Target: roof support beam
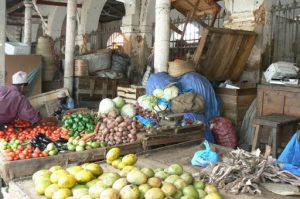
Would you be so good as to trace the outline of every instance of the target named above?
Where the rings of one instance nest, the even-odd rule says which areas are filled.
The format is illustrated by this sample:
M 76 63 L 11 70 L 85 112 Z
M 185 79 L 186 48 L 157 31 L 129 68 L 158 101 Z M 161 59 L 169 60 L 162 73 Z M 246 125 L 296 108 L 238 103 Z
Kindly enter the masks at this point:
M 37 4 L 46 5 L 54 6 L 58 6 L 67 7 L 67 3 L 62 2 L 58 2 L 45 0 L 37 0 Z M 82 8 L 82 4 L 77 4 L 77 8 Z

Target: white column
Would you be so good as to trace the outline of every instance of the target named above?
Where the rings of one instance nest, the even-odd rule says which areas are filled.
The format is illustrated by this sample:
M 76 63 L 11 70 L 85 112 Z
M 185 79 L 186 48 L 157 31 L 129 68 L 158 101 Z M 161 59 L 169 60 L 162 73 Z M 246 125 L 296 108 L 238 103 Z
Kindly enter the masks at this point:
M 23 42 L 31 47 L 31 42 L 32 42 L 31 38 L 32 30 L 32 7 L 33 7 L 32 3 L 26 0 L 27 1 L 24 1 L 25 8 L 24 25 L 24 40 Z
M 6 38 L 5 34 L 6 24 L 6 1 L 0 1 L 0 37 L 0 85 L 5 85 L 5 44 Z
M 72 95 L 73 91 L 73 78 L 74 58 L 75 37 L 76 20 L 76 16 L 77 0 L 68 0 L 67 5 L 67 12 L 66 33 L 66 38 L 65 57 L 65 61 L 64 82 L 64 87 L 68 89 L 71 95 Z
M 156 0 L 155 25 L 155 39 L 154 54 L 154 58 L 155 72 L 166 72 L 168 67 L 169 56 L 170 38 L 170 12 L 171 0 Z

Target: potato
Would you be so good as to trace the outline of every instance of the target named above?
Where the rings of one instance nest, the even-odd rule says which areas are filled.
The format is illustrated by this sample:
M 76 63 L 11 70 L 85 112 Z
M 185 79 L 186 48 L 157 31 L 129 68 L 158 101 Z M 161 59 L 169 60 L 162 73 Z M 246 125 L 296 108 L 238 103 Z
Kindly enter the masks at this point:
M 108 130 L 111 132 L 109 133 L 115 133 L 115 130 L 113 129 Z
M 123 122 L 123 117 L 122 116 L 118 116 L 115 121 L 119 123 Z
M 109 133 L 109 129 L 108 128 L 104 128 L 101 132 L 103 133 L 101 134 L 105 134 L 104 135 Z
M 137 141 L 134 139 L 132 139 L 128 142 L 133 143 Z
M 108 119 L 109 118 L 104 118 L 103 121 L 103 123 L 107 123 Z
M 133 134 L 128 134 L 128 138 L 133 139 L 135 138 L 135 135 Z
M 137 130 L 135 129 L 133 129 L 131 130 L 130 131 L 131 134 L 136 134 L 137 132 Z
M 118 137 L 122 137 L 123 133 L 121 132 L 116 132 L 116 134 Z
M 129 124 L 127 127 L 127 130 L 131 130 L 132 128 L 131 124 L 130 126 Z
M 126 122 L 123 122 L 119 124 L 118 127 L 126 127 L 127 126 Z

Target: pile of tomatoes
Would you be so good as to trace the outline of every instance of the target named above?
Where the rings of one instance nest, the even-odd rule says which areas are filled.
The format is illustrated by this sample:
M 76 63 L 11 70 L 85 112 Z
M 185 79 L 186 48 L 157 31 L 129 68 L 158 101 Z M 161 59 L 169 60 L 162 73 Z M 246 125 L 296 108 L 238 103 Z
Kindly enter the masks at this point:
M 29 127 L 32 125 L 31 122 L 19 119 L 15 119 L 12 123 L 13 126 L 18 127 L 24 128 Z
M 42 151 L 38 148 L 35 148 L 30 145 L 26 146 L 28 147 L 24 147 L 21 145 L 19 145 L 17 149 L 18 150 L 9 149 L 5 150 L 4 154 L 5 158 L 9 161 L 16 160 L 23 160 L 33 158 L 44 157 L 48 156 L 48 152 L 44 151 Z
M 15 138 L 16 138 L 21 141 L 27 140 L 31 140 L 39 133 L 45 134 L 48 137 L 53 141 L 57 141 L 60 137 L 68 140 L 70 137 L 69 133 L 68 135 L 68 130 L 56 127 L 57 126 L 37 126 L 33 128 L 20 128 L 16 129 L 9 125 L 5 131 L 0 131 L 0 139 L 4 139 L 8 141 L 10 141 Z
M 67 140 L 71 137 L 68 133 L 68 130 L 60 128 L 56 126 L 48 125 L 42 125 L 34 127 L 17 128 L 11 123 L 4 131 L 0 131 L 0 140 L 2 139 L 8 142 L 18 140 L 17 148 L 9 148 L 3 151 L 5 156 L 7 160 L 11 161 L 12 160 L 19 160 L 27 159 L 31 158 L 44 157 L 48 156 L 48 153 L 39 149 L 40 148 L 35 148 L 29 144 L 26 146 L 23 144 L 30 141 L 34 138 L 40 133 L 44 134 L 54 142 L 58 140 L 59 138 L 63 138 Z

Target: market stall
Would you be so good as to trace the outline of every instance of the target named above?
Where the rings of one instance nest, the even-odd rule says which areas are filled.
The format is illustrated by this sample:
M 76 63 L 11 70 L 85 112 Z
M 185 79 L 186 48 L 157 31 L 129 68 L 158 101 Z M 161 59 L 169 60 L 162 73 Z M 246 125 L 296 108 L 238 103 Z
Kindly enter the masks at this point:
M 185 172 L 191 173 L 195 177 L 195 181 L 199 182 L 199 174 L 202 170 L 200 167 L 191 166 L 190 162 L 193 157 L 193 155 L 197 150 L 201 150 L 203 148 L 198 144 L 201 142 L 187 142 L 185 143 L 179 144 L 145 152 L 138 154 L 138 160 L 135 166 L 142 168 L 167 168 L 166 172 L 170 172 L 169 167 L 175 163 L 182 166 Z M 45 197 L 38 195 L 33 188 L 35 184 L 31 177 L 19 179 L 10 182 L 10 190 L 9 192 L 13 198 L 40 199 Z M 263 197 L 269 199 L 280 199 L 278 198 L 291 199 L 296 197 L 283 196 L 279 196 L 267 190 L 260 185 L 259 188 L 262 192 Z M 249 195 L 243 194 L 236 195 L 225 192 L 221 189 L 220 192 L 223 198 L 227 199 L 237 197 L 242 199 L 259 198 L 258 196 Z M 230 152 L 231 150 L 217 146 L 212 146 L 222 159 L 230 158 Z M 126 170 L 122 169 L 121 171 L 103 162 L 99 162 L 104 172 L 117 173 L 123 176 L 122 171 Z M 163 181 L 172 181 L 173 177 L 168 177 Z M 202 189 L 208 191 L 207 189 L 204 189 L 202 185 L 198 184 L 198 189 Z M 90 186 L 88 193 L 94 193 L 92 188 Z M 102 181 L 106 183 L 103 177 L 99 177 Z M 160 176 L 156 173 L 154 169 L 155 176 Z M 116 187 L 113 182 L 111 186 Z M 177 184 L 175 179 L 173 183 Z M 123 184 L 120 189 L 126 185 Z M 82 192 L 87 193 L 86 190 Z M 140 171 L 146 171 L 146 169 Z M 203 193 L 201 190 L 199 193 Z M 158 178 L 162 180 L 162 178 Z M 128 172 L 127 173 L 128 178 Z

